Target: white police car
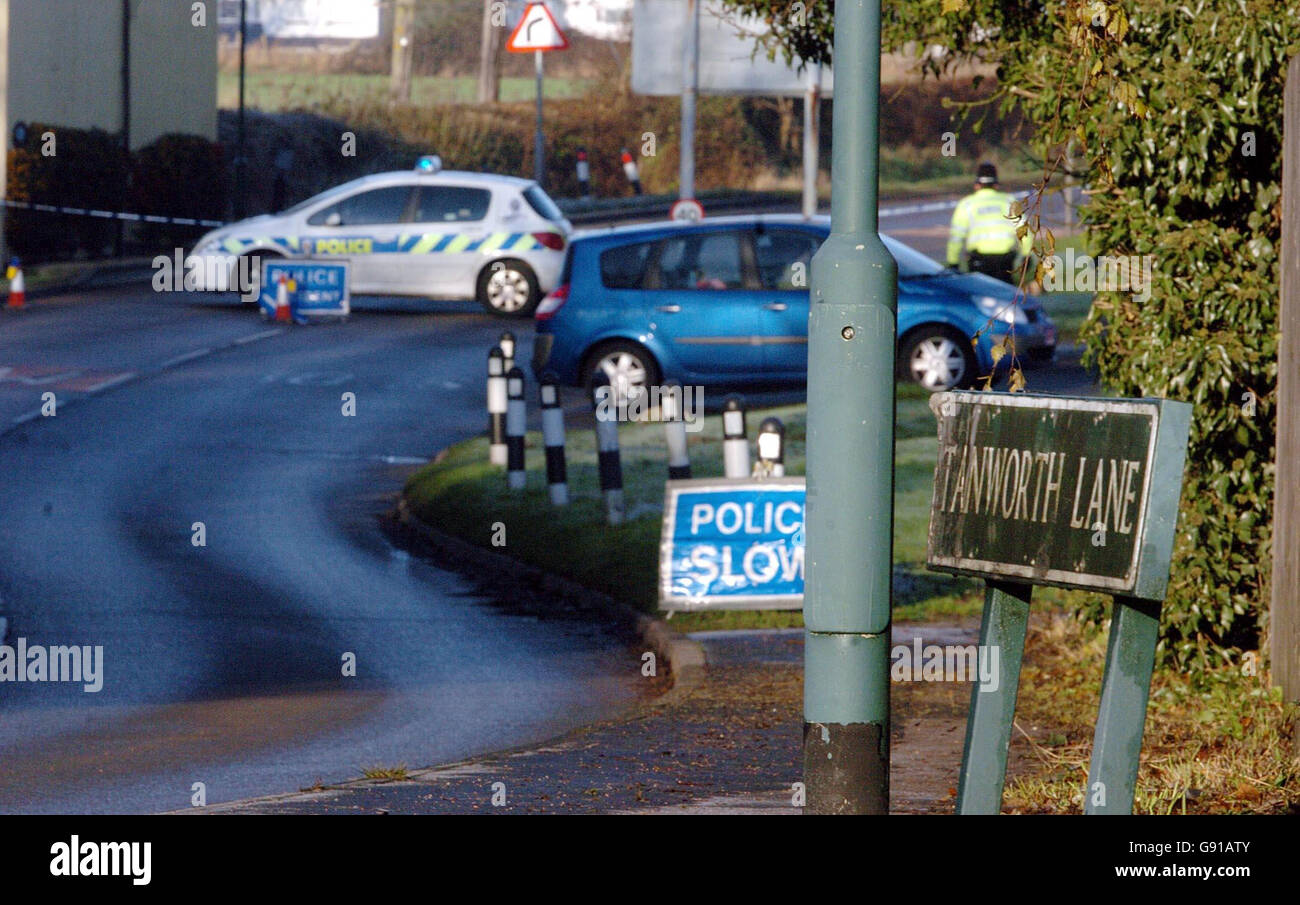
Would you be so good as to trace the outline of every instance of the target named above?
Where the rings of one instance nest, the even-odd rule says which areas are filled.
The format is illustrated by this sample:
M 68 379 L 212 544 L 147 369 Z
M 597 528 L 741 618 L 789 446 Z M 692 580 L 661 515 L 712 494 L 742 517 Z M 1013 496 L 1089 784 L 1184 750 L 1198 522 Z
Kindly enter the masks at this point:
M 558 282 L 572 226 L 543 189 L 532 180 L 485 173 L 442 171 L 437 157 L 425 157 L 413 171 L 375 174 L 340 185 L 278 214 L 255 217 L 212 231 L 199 240 L 186 266 L 195 271 L 199 291 L 247 290 L 260 282 L 260 261 L 276 258 L 350 261 L 350 293 L 476 300 L 494 314 L 527 316 Z

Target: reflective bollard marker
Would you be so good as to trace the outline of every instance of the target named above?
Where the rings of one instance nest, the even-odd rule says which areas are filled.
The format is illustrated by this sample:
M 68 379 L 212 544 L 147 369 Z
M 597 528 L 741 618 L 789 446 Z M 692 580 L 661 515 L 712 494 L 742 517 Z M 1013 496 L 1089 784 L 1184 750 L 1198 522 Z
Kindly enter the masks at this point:
M 785 429 L 783 424 L 778 418 L 768 417 L 761 423 L 757 440 L 758 464 L 757 475 L 761 477 L 781 477 L 785 476 L 784 459 Z
M 507 411 L 507 389 L 506 370 L 504 366 L 504 356 L 500 347 L 493 347 L 488 356 L 487 403 L 488 418 L 489 460 L 490 464 L 505 467 L 507 463 L 507 453 L 505 437 L 505 423 Z
M 619 407 L 609 405 L 607 400 L 614 390 L 609 383 L 608 377 L 603 374 L 598 374 L 593 385 L 593 405 L 596 419 L 595 432 L 597 445 L 599 478 L 609 525 L 620 525 L 624 518 L 625 510 L 621 461 L 619 450 L 617 411 Z
M 665 436 L 667 448 L 668 476 L 670 480 L 690 479 L 692 475 L 687 444 L 686 424 L 683 415 L 683 388 L 678 383 L 669 383 L 664 389 L 660 403 L 660 411 L 665 427 Z
M 751 477 L 750 454 L 746 433 L 745 412 L 742 397 L 734 394 L 726 398 L 723 414 L 724 476 L 737 480 Z
M 547 372 L 542 375 L 539 390 L 541 410 L 543 439 L 545 450 L 548 489 L 551 503 L 558 506 L 568 505 L 567 471 L 565 453 L 565 428 L 562 409 L 560 405 L 558 379 L 554 373 Z
M 512 367 L 506 376 L 507 388 L 506 441 L 507 453 L 507 487 L 513 490 L 523 490 L 526 485 L 525 454 L 526 404 L 524 393 L 524 373 L 519 367 Z
M 501 334 L 498 342 L 498 346 L 502 351 L 504 360 L 503 365 L 504 373 L 508 373 L 515 364 L 515 355 L 517 347 L 516 338 L 512 332 L 506 331 Z

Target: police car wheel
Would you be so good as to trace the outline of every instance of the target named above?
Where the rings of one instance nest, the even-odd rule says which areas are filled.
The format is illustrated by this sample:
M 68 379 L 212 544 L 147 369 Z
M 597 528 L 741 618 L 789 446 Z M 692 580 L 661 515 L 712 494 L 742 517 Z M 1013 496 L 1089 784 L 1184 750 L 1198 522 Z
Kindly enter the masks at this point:
M 541 294 L 537 278 L 530 267 L 520 260 L 503 260 L 494 262 L 484 269 L 479 276 L 477 290 L 478 301 L 491 313 L 502 316 L 524 317 L 531 315 L 539 303 Z
M 940 391 L 971 386 L 977 378 L 978 364 L 969 343 L 956 330 L 938 325 L 920 328 L 907 336 L 898 360 L 900 375 L 931 391 Z

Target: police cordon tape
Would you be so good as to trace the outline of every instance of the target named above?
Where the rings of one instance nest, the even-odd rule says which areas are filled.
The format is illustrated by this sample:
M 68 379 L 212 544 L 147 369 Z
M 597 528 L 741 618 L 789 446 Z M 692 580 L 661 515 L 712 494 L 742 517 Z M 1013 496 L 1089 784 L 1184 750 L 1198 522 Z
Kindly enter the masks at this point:
M 85 208 L 53 205 L 4 199 L 0 202 L 5 208 L 78 216 L 86 216 L 95 218 L 156 224 L 199 226 L 211 228 L 217 228 L 228 225 L 222 221 L 194 218 L 170 217 L 122 212 L 116 212 Z

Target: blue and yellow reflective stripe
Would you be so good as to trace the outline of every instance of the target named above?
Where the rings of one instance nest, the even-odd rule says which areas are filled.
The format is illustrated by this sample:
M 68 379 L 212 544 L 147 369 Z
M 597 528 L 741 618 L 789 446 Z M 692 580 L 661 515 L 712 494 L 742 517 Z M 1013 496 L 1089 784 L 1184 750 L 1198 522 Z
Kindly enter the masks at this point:
M 265 248 L 275 246 L 292 253 L 317 254 L 348 254 L 336 249 L 352 247 L 354 243 L 369 242 L 372 253 L 391 253 L 417 255 L 448 253 L 496 252 L 503 251 L 526 251 L 541 247 L 530 233 L 518 233 L 496 232 L 480 238 L 460 233 L 428 233 L 402 234 L 394 241 L 381 242 L 363 235 L 300 238 L 296 236 L 282 237 L 225 238 L 219 246 L 228 253 L 237 255 L 255 246 Z

